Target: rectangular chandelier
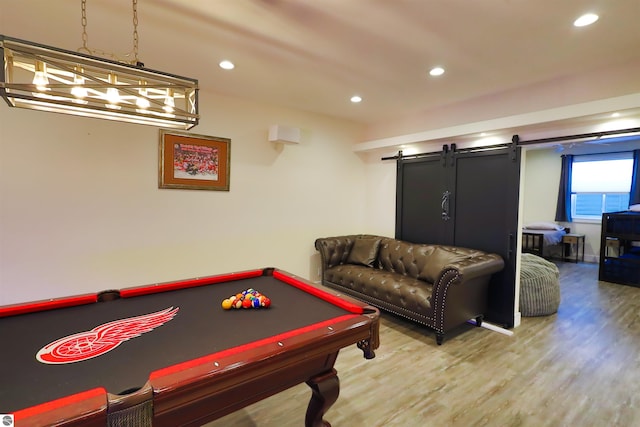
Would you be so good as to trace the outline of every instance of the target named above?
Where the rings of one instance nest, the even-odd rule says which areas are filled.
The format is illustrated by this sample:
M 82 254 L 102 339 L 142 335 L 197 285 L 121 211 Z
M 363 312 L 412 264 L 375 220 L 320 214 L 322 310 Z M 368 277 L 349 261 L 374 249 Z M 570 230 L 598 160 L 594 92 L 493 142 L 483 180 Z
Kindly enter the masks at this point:
M 198 80 L 187 78 L 128 64 L 47 46 L 0 35 L 3 66 L 0 70 L 0 94 L 9 106 L 88 117 L 187 130 L 197 125 L 199 121 L 198 108 Z

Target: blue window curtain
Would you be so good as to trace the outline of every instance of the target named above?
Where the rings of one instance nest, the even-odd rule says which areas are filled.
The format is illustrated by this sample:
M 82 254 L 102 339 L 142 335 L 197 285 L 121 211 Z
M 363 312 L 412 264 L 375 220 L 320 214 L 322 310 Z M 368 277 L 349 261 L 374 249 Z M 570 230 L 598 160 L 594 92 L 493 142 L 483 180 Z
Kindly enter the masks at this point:
M 629 206 L 640 204 L 640 150 L 634 150 L 633 155 L 633 164 L 631 184 L 630 197 L 629 202 Z
M 562 163 L 561 174 L 560 179 L 556 212 L 555 221 L 567 222 L 571 222 L 571 180 L 573 155 L 561 155 Z

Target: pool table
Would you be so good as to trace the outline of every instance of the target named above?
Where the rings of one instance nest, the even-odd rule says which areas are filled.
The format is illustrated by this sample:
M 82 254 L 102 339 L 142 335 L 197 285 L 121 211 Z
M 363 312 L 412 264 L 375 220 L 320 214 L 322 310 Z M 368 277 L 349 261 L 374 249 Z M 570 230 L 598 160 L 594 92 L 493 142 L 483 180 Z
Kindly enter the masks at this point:
M 0 414 L 13 414 L 16 426 L 62 425 L 69 426 L 103 426 L 108 425 L 154 426 L 201 425 L 303 382 L 311 387 L 311 396 L 305 419 L 305 426 L 330 426 L 322 417 L 339 395 L 339 381 L 334 365 L 340 349 L 354 344 L 363 351 L 366 358 L 373 358 L 379 343 L 379 310 L 347 297 L 321 290 L 299 277 L 275 268 L 246 271 L 0 307 L 0 341 L 3 345 L 0 373 Z M 222 301 L 247 289 L 254 289 L 271 299 L 270 307 L 222 309 Z

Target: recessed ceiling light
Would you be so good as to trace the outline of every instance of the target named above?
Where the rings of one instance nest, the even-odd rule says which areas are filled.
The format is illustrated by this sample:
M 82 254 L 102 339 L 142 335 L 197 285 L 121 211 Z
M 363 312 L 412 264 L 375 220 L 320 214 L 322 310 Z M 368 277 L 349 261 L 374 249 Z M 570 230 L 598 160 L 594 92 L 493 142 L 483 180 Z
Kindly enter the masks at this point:
M 355 95 L 350 98 L 350 99 L 352 103 L 358 103 L 362 101 L 362 98 L 360 96 L 356 95 Z
M 615 112 L 611 114 L 611 117 L 615 118 L 620 116 L 620 113 L 616 112 Z
M 429 73 L 432 76 L 439 76 L 443 74 L 444 74 L 445 70 L 441 67 L 436 67 L 432 69 L 431 69 Z
M 590 25 L 596 22 L 599 18 L 599 16 L 595 14 L 591 13 L 588 13 L 581 16 L 574 21 L 573 25 L 577 27 L 582 27 Z
M 224 60 L 219 63 L 219 66 L 224 69 L 229 70 L 234 69 L 235 65 L 230 61 L 228 60 Z

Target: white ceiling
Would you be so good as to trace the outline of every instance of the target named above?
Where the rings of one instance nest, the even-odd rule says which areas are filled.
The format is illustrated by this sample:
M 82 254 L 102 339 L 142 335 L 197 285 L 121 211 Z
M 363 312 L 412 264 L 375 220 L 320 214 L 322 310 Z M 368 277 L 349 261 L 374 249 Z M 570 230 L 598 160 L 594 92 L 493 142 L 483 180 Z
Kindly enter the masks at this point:
M 199 79 L 201 89 L 343 118 L 367 124 L 369 139 L 412 133 L 523 114 L 640 93 L 640 0 L 248 0 L 138 0 L 139 57 L 146 67 Z M 0 0 L 0 34 L 72 50 L 82 47 L 80 0 Z M 122 55 L 131 50 L 133 42 L 132 5 L 129 0 L 87 0 L 88 47 Z M 573 28 L 572 21 L 584 12 L 597 12 L 601 19 L 591 27 Z M 438 78 L 429 77 L 428 70 L 437 64 L 446 68 L 446 73 Z M 217 64 L 224 58 L 237 64 L 233 72 L 220 69 Z M 640 102 L 632 100 L 628 113 L 640 119 Z M 348 102 L 352 94 L 363 96 L 360 105 Z

